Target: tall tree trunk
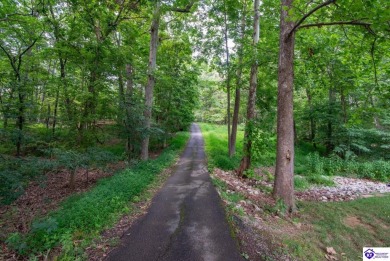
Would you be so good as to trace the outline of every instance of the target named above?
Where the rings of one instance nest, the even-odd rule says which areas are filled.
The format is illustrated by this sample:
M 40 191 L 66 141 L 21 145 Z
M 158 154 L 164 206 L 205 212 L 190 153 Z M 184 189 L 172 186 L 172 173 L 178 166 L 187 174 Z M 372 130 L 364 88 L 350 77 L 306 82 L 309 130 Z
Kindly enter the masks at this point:
M 288 15 L 288 11 L 292 8 L 292 4 L 293 0 L 282 0 L 280 27 L 280 46 L 278 72 L 278 99 L 277 122 L 277 152 L 275 176 L 274 189 L 273 194 L 275 198 L 283 200 L 286 205 L 289 212 L 295 210 L 294 197 L 294 184 L 293 180 L 294 168 L 294 137 L 293 114 L 293 66 L 294 48 L 295 32 L 290 33 L 294 26 L 294 22 L 292 22 Z
M 24 98 L 25 96 L 23 88 L 21 79 L 19 74 L 17 77 L 17 82 L 18 100 L 19 104 L 18 105 L 18 114 L 16 124 L 18 131 L 16 143 L 16 150 L 17 148 L 16 155 L 19 157 L 21 154 L 21 149 L 23 134 L 24 121 L 25 121 L 24 113 L 25 109 Z
M 250 84 L 248 101 L 247 110 L 247 119 L 244 137 L 244 146 L 243 157 L 240 164 L 239 168 L 237 171 L 237 176 L 243 177 L 245 170 L 249 169 L 251 165 L 252 134 L 254 126 L 253 125 L 253 120 L 255 116 L 255 104 L 256 100 L 257 80 L 258 67 L 257 54 L 257 46 L 259 41 L 260 35 L 260 13 L 259 8 L 260 0 L 254 0 L 254 19 L 253 30 L 254 28 L 253 37 L 253 46 L 255 54 L 254 56 L 255 58 L 252 63 L 250 77 Z
M 59 101 L 59 97 L 60 89 L 61 88 L 57 87 L 56 94 L 54 112 L 53 118 L 52 133 L 55 134 L 55 132 L 57 121 L 58 107 Z M 66 64 L 66 60 L 61 57 L 61 54 L 59 54 L 60 58 L 60 85 L 66 86 L 66 73 L 65 68 Z
M 340 89 L 340 98 L 341 106 L 343 114 L 343 122 L 344 124 L 347 123 L 348 118 L 347 113 L 347 103 L 344 91 L 342 87 Z
M 226 65 L 226 79 L 227 99 L 227 118 L 228 138 L 228 152 L 230 156 L 232 152 L 231 141 L 230 136 L 231 138 L 231 107 L 230 76 L 229 68 L 230 66 L 230 60 L 229 62 L 230 56 L 228 42 L 228 27 L 226 1 L 224 1 L 224 35 L 225 45 Z
M 126 94 L 130 99 L 133 95 L 133 69 L 132 65 L 128 64 L 126 64 Z
M 154 12 L 152 23 L 150 30 L 150 49 L 149 53 L 148 76 L 148 80 L 147 84 L 145 88 L 145 99 L 144 122 L 144 129 L 145 134 L 142 140 L 141 149 L 141 160 L 148 160 L 149 156 L 149 133 L 151 125 L 151 121 L 153 100 L 153 91 L 155 84 L 155 75 L 157 54 L 158 42 L 158 35 L 160 19 L 160 2 L 157 0 L 156 5 Z
M 334 112 L 333 107 L 335 105 L 335 101 L 336 97 L 335 96 L 335 92 L 333 87 L 331 87 L 329 88 L 328 101 L 328 113 L 327 132 L 326 149 L 326 153 L 329 154 L 333 151 L 334 147 L 333 136 L 333 124 L 332 119 L 331 119 Z
M 128 129 L 126 151 L 127 151 L 130 158 L 131 153 L 134 153 L 134 144 L 135 140 L 134 138 L 135 132 L 135 128 L 131 126 L 130 122 L 129 121 L 131 114 L 131 107 L 133 103 L 133 94 L 134 90 L 133 83 L 133 68 L 130 64 L 126 64 L 126 88 L 125 101 L 126 123 L 125 122 L 127 131 Z
M 240 38 L 241 42 L 239 47 L 238 56 L 238 63 L 236 84 L 235 95 L 235 100 L 233 116 L 231 136 L 229 137 L 230 141 L 230 147 L 229 156 L 232 157 L 236 152 L 236 139 L 237 135 L 238 121 L 240 105 L 241 93 L 242 77 L 243 55 L 243 44 L 245 33 L 245 29 L 246 25 L 245 20 L 246 17 L 245 12 L 246 8 L 246 4 L 244 2 L 242 17 L 241 16 Z
M 57 121 L 58 108 L 59 98 L 59 87 L 57 87 L 55 100 L 53 116 L 52 131 L 53 134 L 55 134 L 55 132 Z
M 47 114 L 45 122 L 46 122 L 46 129 L 49 129 L 49 126 L 51 114 L 51 107 L 49 102 L 47 105 Z
M 312 96 L 309 89 L 307 87 L 306 89 L 306 93 L 309 107 L 310 113 L 309 119 L 310 121 L 310 136 L 309 138 L 312 143 L 314 148 L 318 147 L 316 145 L 315 139 L 316 133 L 316 125 L 315 120 L 313 116 L 313 111 Z

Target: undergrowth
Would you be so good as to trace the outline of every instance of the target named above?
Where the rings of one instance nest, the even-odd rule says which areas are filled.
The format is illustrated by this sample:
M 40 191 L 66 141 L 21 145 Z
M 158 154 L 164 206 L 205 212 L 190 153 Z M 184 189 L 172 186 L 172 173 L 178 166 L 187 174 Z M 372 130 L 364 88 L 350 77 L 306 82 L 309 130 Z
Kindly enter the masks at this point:
M 2 185 L 0 188 L 0 205 L 4 204 L 6 205 L 11 203 L 19 197 L 24 191 L 24 189 L 30 181 L 41 177 L 49 172 L 56 172 L 63 169 L 74 171 L 78 168 L 99 168 L 103 169 L 110 163 L 120 161 L 121 157 L 117 156 L 110 152 L 99 148 L 91 148 L 83 152 L 78 152 L 73 150 L 55 149 L 48 149 L 43 152 L 47 158 L 37 157 L 28 157 L 20 158 L 0 155 L 1 160 L 0 165 L 0 182 Z
M 298 158 L 296 162 L 295 173 L 307 176 L 335 176 L 333 175 L 349 176 L 386 182 L 390 181 L 390 162 L 383 160 L 361 161 L 357 159 L 350 159 L 346 160 L 342 159 L 336 155 L 333 155 L 329 157 L 321 157 L 317 152 L 312 152 L 305 156 Z
M 57 246 L 62 246 L 63 251 L 62 260 L 73 260 L 79 254 L 76 250 L 83 247 L 80 244 L 87 242 L 98 235 L 103 230 L 116 222 L 122 214 L 129 212 L 129 202 L 137 201 L 139 194 L 155 179 L 156 175 L 172 164 L 179 153 L 186 143 L 188 137 L 188 133 L 179 133 L 172 141 L 170 145 L 157 159 L 139 163 L 131 169 L 127 169 L 109 178 L 101 180 L 98 183 L 92 190 L 80 195 L 75 195 L 64 201 L 59 209 L 50 213 L 47 217 L 33 222 L 31 231 L 25 235 L 17 233 L 10 235 L 7 241 L 8 245 L 14 249 L 20 254 L 25 255 L 34 255 L 45 252 Z

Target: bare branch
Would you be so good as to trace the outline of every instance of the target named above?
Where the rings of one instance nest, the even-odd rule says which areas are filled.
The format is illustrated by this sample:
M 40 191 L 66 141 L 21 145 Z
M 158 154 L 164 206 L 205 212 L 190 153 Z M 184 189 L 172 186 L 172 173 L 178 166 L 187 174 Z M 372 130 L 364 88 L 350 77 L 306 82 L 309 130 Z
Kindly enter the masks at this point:
M 328 26 L 337 25 L 348 25 L 361 26 L 368 27 L 372 25 L 373 24 L 365 22 L 359 21 L 336 21 L 334 22 L 327 22 L 319 23 L 307 24 L 299 26 L 296 30 L 303 28 L 316 27 Z
M 39 35 L 40 36 L 36 38 L 23 52 L 19 55 L 21 57 L 22 56 L 33 47 L 38 40 L 43 34 L 45 32 L 43 32 Z
M 39 37 L 36 38 L 23 52 L 18 55 L 18 60 L 17 73 L 19 76 L 20 69 L 22 62 L 22 56 L 26 53 L 34 46 L 38 39 L 42 36 L 43 32 L 42 32 Z
M 336 2 L 336 0 L 329 0 L 317 6 L 310 11 L 306 14 L 297 22 L 288 35 L 289 38 L 299 26 L 310 16 L 318 10 L 324 7 Z
M 4 52 L 8 58 L 13 69 L 16 74 L 18 74 L 17 69 L 15 65 L 15 61 L 14 56 L 13 58 L 9 52 L 7 52 L 7 51 L 0 42 L 0 47 Z

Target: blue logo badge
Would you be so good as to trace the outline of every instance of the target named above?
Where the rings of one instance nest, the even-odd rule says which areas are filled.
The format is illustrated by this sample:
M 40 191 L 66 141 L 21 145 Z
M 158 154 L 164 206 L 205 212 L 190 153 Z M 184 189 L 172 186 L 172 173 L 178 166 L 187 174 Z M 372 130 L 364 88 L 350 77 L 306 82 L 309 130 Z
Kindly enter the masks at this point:
M 364 255 L 367 257 L 365 258 L 372 259 L 375 255 L 375 253 L 373 249 L 367 249 L 364 253 Z

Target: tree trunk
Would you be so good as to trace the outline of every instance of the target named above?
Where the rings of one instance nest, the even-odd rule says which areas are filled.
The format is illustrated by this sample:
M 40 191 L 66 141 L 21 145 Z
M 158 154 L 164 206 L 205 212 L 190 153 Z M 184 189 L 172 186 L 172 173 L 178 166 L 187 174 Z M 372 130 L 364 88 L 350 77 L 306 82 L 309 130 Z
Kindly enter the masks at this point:
M 259 8 L 260 0 L 255 0 L 254 5 L 254 22 L 253 43 L 254 53 L 255 51 L 254 59 L 252 63 L 250 77 L 250 82 L 248 102 L 247 109 L 247 119 L 244 137 L 244 146 L 243 157 L 240 164 L 239 168 L 237 171 L 237 176 L 243 177 L 246 170 L 250 168 L 251 164 L 252 133 L 254 128 L 253 124 L 253 120 L 255 116 L 255 104 L 256 100 L 257 80 L 258 67 L 257 56 L 257 46 L 259 41 L 260 35 L 260 13 Z
M 309 115 L 310 123 L 310 135 L 309 139 L 312 143 L 314 148 L 317 148 L 315 140 L 316 132 L 316 125 L 315 120 L 313 116 L 313 112 L 312 97 L 309 89 L 307 87 L 306 89 L 306 93 L 309 107 L 310 111 L 310 117 Z
M 133 68 L 130 64 L 126 64 L 126 95 L 130 98 L 132 97 L 133 93 Z
M 333 87 L 331 87 L 329 88 L 328 103 L 328 113 L 327 132 L 326 149 L 326 153 L 329 154 L 333 151 L 334 147 L 333 136 L 333 123 L 331 119 L 331 115 L 332 116 L 334 112 L 333 107 L 335 104 L 335 92 Z
M 157 1 L 153 17 L 150 33 L 151 38 L 150 41 L 149 64 L 148 65 L 148 80 L 147 84 L 145 88 L 145 99 L 144 122 L 144 135 L 142 140 L 141 149 L 141 160 L 148 160 L 149 156 L 149 133 L 151 125 L 151 121 L 153 100 L 153 91 L 155 83 L 155 75 L 157 54 L 158 42 L 158 35 L 160 19 L 160 5 L 159 1 Z
M 19 75 L 18 74 L 17 78 L 17 82 L 18 88 L 17 86 L 18 94 L 18 102 L 19 100 L 18 109 L 18 114 L 17 118 L 16 125 L 18 128 L 18 133 L 17 137 L 16 146 L 17 152 L 16 150 L 16 155 L 18 158 L 21 154 L 21 150 L 24 122 L 25 118 L 24 117 L 25 104 L 24 103 L 24 95 L 25 97 L 24 91 L 22 87 L 22 83 Z
M 232 157 L 236 152 L 236 142 L 238 123 L 239 112 L 240 106 L 242 78 L 243 51 L 243 42 L 245 33 L 245 29 L 246 25 L 245 20 L 246 16 L 245 15 L 245 9 L 246 7 L 244 3 L 243 10 L 241 21 L 240 36 L 241 42 L 239 47 L 238 56 L 238 63 L 237 76 L 235 94 L 235 100 L 232 125 L 231 136 L 229 137 L 230 141 L 230 147 L 229 156 Z
M 52 129 L 52 133 L 55 134 L 56 125 L 57 121 L 58 108 L 59 98 L 59 93 L 60 91 L 59 86 L 56 91 L 55 105 L 54 109 L 53 122 Z M 60 54 L 60 85 L 65 85 L 66 83 L 65 84 L 66 71 L 65 73 L 66 60 L 63 59 Z
M 73 170 L 70 170 L 69 184 L 69 188 L 72 190 L 74 190 L 75 186 L 75 179 L 77 168 Z
M 293 115 L 293 69 L 294 43 L 295 37 L 294 32 L 290 33 L 295 24 L 288 16 L 288 11 L 292 6 L 293 0 L 282 0 L 280 27 L 280 46 L 278 72 L 278 99 L 277 122 L 277 154 L 275 176 L 274 189 L 273 194 L 276 199 L 281 199 L 287 207 L 287 211 L 291 212 L 295 209 L 294 198 L 294 184 L 293 180 L 294 168 L 294 138 Z
M 342 87 L 341 86 L 340 93 L 340 100 L 343 113 L 343 122 L 344 124 L 347 123 L 348 118 L 347 113 L 347 103 L 344 91 Z
M 227 99 L 227 118 L 228 138 L 228 151 L 229 155 L 231 155 L 231 151 L 232 149 L 230 136 L 231 138 L 231 103 L 230 82 L 230 76 L 229 69 L 230 65 L 229 61 L 230 57 L 229 51 L 228 40 L 228 31 L 227 16 L 226 3 L 224 0 L 224 7 L 225 5 L 224 12 L 224 35 L 225 45 L 226 65 L 226 79 Z
M 47 106 L 47 114 L 45 122 L 46 122 L 46 129 L 49 129 L 49 126 L 51 114 L 51 110 L 50 103 L 48 103 Z

